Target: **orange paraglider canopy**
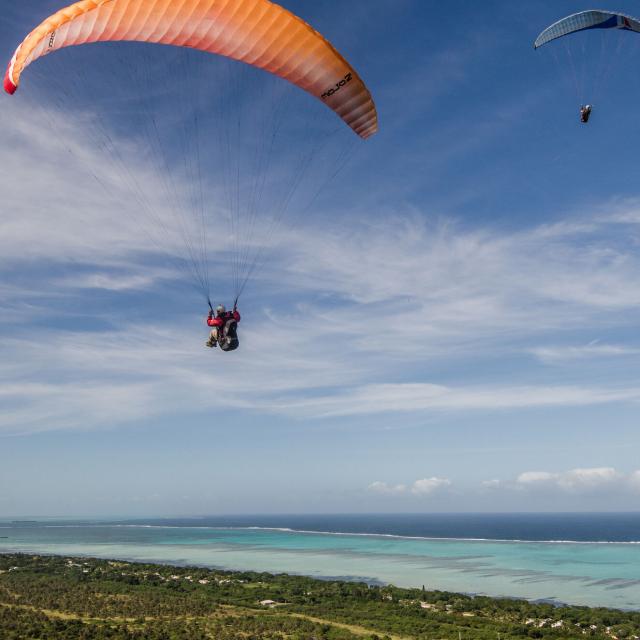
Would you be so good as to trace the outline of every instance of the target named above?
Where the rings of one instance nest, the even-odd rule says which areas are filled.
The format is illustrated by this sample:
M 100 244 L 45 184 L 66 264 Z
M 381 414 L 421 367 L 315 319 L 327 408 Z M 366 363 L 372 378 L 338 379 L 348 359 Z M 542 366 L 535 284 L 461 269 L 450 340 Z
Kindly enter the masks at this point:
M 241 61 L 279 76 L 322 100 L 362 138 L 367 138 L 377 132 L 377 114 L 370 92 L 355 71 L 335 48 L 308 24 L 284 8 L 267 0 L 125 0 L 82 0 L 55 13 L 32 31 L 17 49 L 8 67 L 4 81 L 4 89 L 12 95 L 17 90 L 23 70 L 36 59 L 62 48 L 88 43 L 114 41 L 137 41 L 193 48 Z

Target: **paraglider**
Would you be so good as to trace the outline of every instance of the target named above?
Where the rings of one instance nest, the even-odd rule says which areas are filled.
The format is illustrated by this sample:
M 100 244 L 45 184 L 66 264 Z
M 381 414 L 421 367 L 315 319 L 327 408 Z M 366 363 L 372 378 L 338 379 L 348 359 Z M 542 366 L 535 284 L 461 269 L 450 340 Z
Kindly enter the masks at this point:
M 534 42 L 534 48 L 537 49 L 555 40 L 561 39 L 576 33 L 595 30 L 605 33 L 617 30 L 622 30 L 640 33 L 640 20 L 621 13 L 599 10 L 588 10 L 564 17 L 543 30 Z M 583 47 L 579 54 L 574 56 L 570 47 L 567 47 L 568 61 L 567 66 L 573 75 L 573 80 L 580 98 L 587 97 L 590 101 L 593 96 L 584 96 L 583 92 L 590 86 L 590 91 L 595 92 L 597 86 L 602 84 L 606 78 L 608 65 L 604 64 L 603 57 L 611 54 L 603 41 L 598 49 L 597 55 L 601 57 L 599 62 L 586 61 L 580 74 L 575 59 L 586 55 L 586 47 Z M 588 124 L 593 107 L 583 100 L 580 109 L 580 123 Z
M 267 0 L 185 0 L 177 5 L 161 0 L 81 0 L 53 14 L 32 31 L 17 49 L 9 64 L 4 81 L 4 88 L 10 94 L 16 93 L 24 69 L 39 58 L 66 47 L 97 42 L 135 41 L 193 48 L 241 61 L 279 76 L 320 99 L 333 110 L 362 138 L 368 138 L 377 131 L 377 116 L 371 94 L 358 75 L 332 45 L 304 21 L 282 7 Z
M 620 29 L 640 32 L 640 21 L 632 17 L 620 13 L 596 10 L 589 10 L 570 15 L 554 23 L 542 31 L 533 44 L 536 49 L 554 40 L 576 32 L 594 29 Z
M 346 162 L 343 156 L 327 161 L 327 135 L 308 128 L 294 130 L 279 103 L 269 107 L 270 94 L 250 86 L 253 93 L 247 107 L 239 102 L 241 75 L 253 82 L 257 74 L 241 71 L 252 68 L 265 71 L 316 98 L 347 124 L 359 138 L 366 139 L 378 132 L 377 112 L 369 90 L 353 67 L 330 42 L 298 16 L 268 0 L 82 0 L 56 12 L 34 29 L 16 49 L 4 77 L 5 92 L 15 94 L 28 66 L 44 56 L 77 45 L 104 42 L 138 42 L 153 45 L 170 45 L 185 52 L 181 68 L 162 69 L 162 47 L 149 47 L 149 51 L 129 47 L 101 49 L 98 65 L 90 56 L 62 56 L 60 74 L 46 73 L 52 85 L 46 98 L 55 97 L 57 110 L 70 120 L 78 114 L 78 126 L 95 117 L 83 133 L 93 138 L 93 148 L 107 155 L 122 185 L 130 190 L 137 214 L 148 218 L 140 226 L 162 238 L 153 244 L 167 253 L 177 253 L 176 237 L 185 244 L 176 261 L 205 299 L 210 300 L 210 271 L 232 283 L 236 303 L 232 312 L 207 318 L 218 333 L 207 342 L 230 351 L 237 348 L 238 299 L 261 264 L 270 238 L 291 207 L 292 199 L 318 157 L 326 176 L 307 186 L 308 200 L 324 189 Z M 129 127 L 119 139 L 111 130 L 114 123 L 103 116 L 106 107 L 88 91 L 76 98 L 85 82 L 102 73 L 113 73 L 113 86 L 108 86 L 109 104 L 115 104 L 117 91 L 126 92 L 124 100 L 141 100 L 135 109 L 127 109 L 128 117 L 139 117 L 136 127 L 116 121 L 115 126 Z M 158 193 L 145 188 L 127 160 L 138 139 L 147 159 L 156 165 Z M 222 86 L 206 75 L 200 51 L 229 62 L 229 86 Z M 161 99 L 179 102 L 163 125 L 157 112 Z M 163 94 L 151 83 L 153 71 L 169 85 Z M 210 240 L 215 237 L 218 254 L 214 268 Z M 217 129 L 218 137 L 201 134 L 204 126 Z M 228 220 L 228 233 L 222 233 L 220 220 Z M 166 210 L 173 215 L 173 225 L 162 217 Z M 196 90 L 209 91 L 206 97 L 194 95 Z M 297 204 L 296 212 L 299 216 L 307 209 Z M 183 89 L 190 80 L 194 92 Z M 310 148 L 299 151 L 305 141 Z

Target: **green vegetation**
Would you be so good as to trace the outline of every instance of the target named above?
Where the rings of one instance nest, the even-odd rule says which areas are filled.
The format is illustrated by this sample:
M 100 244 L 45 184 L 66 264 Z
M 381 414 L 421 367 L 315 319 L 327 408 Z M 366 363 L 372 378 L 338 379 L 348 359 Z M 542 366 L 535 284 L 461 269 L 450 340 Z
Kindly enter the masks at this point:
M 357 582 L 322 581 L 296 576 L 224 571 L 79 558 L 46 557 L 17 555 L 0 555 L 0 639 L 21 640 L 58 638 L 156 640 L 244 639 L 249 640 L 352 640 L 465 639 L 568 638 L 634 639 L 640 637 L 640 613 L 582 607 L 563 607 L 426 590 L 373 586 Z

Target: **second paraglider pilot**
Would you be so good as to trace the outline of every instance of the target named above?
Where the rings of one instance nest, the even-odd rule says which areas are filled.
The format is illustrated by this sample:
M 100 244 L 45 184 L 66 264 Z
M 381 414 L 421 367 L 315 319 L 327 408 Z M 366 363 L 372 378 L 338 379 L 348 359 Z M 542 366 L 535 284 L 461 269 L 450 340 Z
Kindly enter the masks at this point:
M 585 124 L 588 123 L 592 110 L 592 106 L 588 104 L 586 105 L 581 106 L 580 111 L 580 121 Z

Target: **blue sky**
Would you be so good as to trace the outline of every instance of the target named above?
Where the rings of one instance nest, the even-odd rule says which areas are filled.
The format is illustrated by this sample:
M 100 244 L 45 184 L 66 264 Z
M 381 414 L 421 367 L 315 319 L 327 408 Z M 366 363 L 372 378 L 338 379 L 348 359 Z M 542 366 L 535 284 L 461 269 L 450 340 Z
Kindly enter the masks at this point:
M 0 515 L 160 515 L 287 512 L 633 510 L 640 508 L 639 417 L 640 190 L 637 160 L 640 38 L 631 33 L 594 98 L 593 120 L 586 128 L 578 123 L 578 101 L 564 48 L 534 51 L 531 43 L 546 24 L 587 6 L 573 1 L 490 2 L 410 0 L 352 2 L 294 0 L 284 3 L 327 36 L 363 76 L 377 101 L 381 133 L 361 145 L 342 174 L 294 226 L 283 224 L 269 241 L 268 258 L 242 299 L 241 349 L 231 355 L 205 350 L 204 303 L 138 227 L 131 195 L 82 124 L 110 96 L 116 66 L 141 54 L 126 45 L 110 59 L 101 48 L 60 52 L 26 70 L 17 96 L 2 98 L 0 262 Z M 70 114 L 46 98 L 49 69 L 74 80 L 85 59 L 104 95 Z M 28 0 L 5 11 L 0 27 L 0 50 L 7 60 L 27 31 L 60 6 L 53 0 Z M 215 234 L 211 244 L 218 290 L 226 289 L 224 239 Z M 136 154 L 131 170 L 149 194 L 158 193 L 157 180 Z M 126 111 L 112 136 L 133 147 L 137 120 Z M 601 0 L 601 8 L 640 13 L 636 2 Z M 96 187 L 95 174 L 109 185 L 109 198 Z

